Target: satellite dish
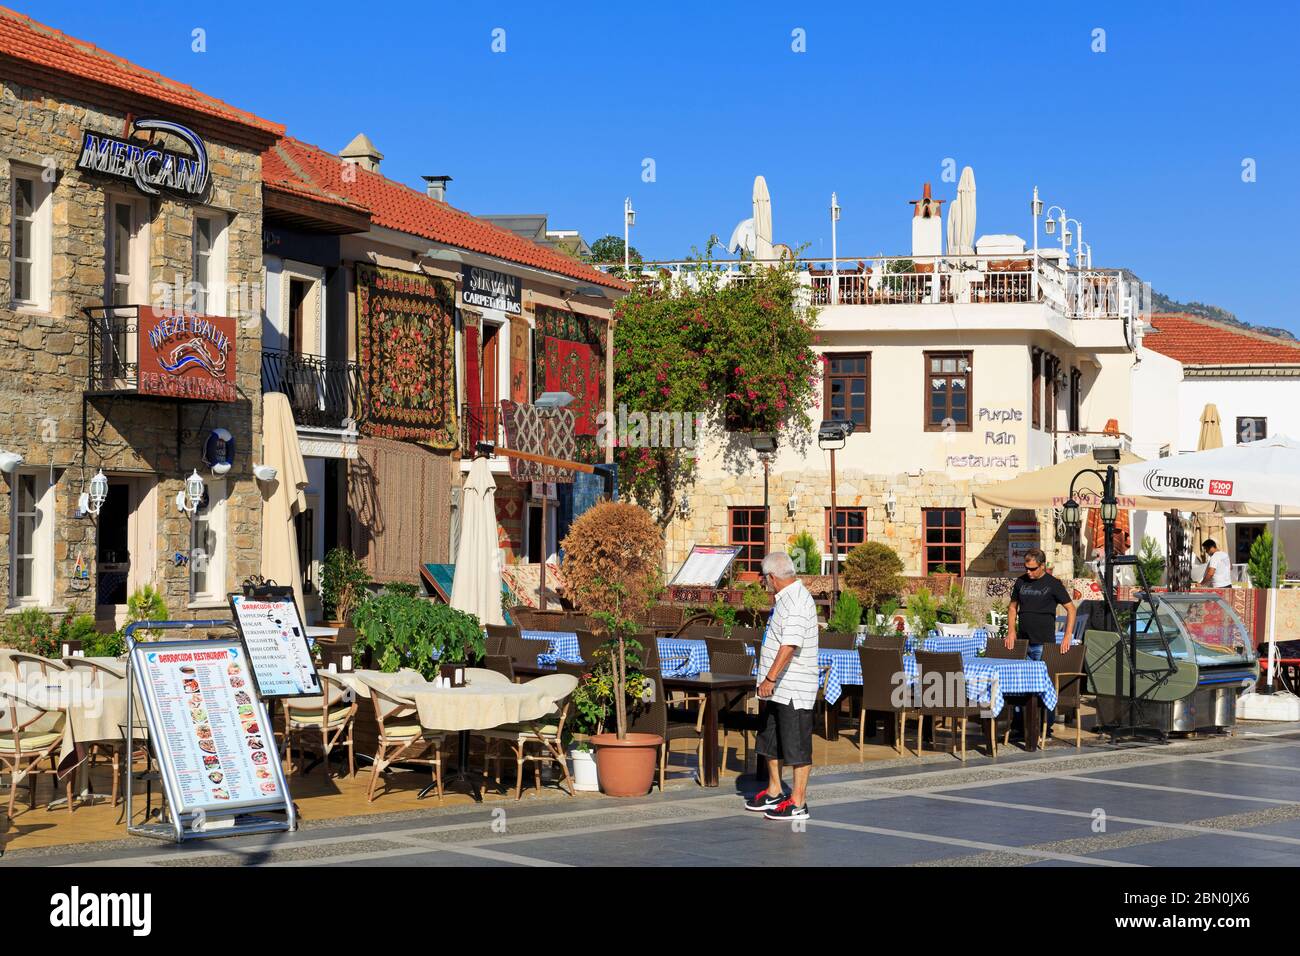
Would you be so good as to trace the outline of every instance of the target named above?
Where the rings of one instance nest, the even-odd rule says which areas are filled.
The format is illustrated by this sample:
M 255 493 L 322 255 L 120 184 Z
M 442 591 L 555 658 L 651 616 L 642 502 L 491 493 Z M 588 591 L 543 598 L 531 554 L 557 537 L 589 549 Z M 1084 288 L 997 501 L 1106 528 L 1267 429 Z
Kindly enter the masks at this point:
M 741 251 L 754 255 L 757 245 L 754 219 L 750 218 L 739 223 L 733 231 L 727 247 L 729 252 L 734 254 Z
M 773 245 L 773 257 L 784 262 L 789 262 L 794 260 L 794 252 L 788 245 L 781 243 Z

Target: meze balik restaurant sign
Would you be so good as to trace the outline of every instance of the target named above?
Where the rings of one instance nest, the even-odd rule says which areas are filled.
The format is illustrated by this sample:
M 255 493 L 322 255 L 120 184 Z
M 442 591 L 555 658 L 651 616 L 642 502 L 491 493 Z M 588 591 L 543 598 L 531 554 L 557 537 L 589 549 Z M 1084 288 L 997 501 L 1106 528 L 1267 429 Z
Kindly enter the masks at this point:
M 167 311 L 144 306 L 139 309 L 138 334 L 138 393 L 172 398 L 232 403 L 237 400 L 235 381 L 235 358 L 236 322 L 235 318 L 207 316 Z

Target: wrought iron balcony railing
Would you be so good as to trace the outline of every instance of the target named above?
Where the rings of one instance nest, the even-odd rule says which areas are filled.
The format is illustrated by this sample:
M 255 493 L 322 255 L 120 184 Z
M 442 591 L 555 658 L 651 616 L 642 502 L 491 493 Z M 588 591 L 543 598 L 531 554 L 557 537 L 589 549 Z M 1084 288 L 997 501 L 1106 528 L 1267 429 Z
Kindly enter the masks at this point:
M 138 353 L 139 305 L 90 307 L 83 310 L 89 320 L 89 376 L 87 387 L 90 392 L 135 392 L 138 385 Z
M 461 404 L 461 450 L 463 455 L 470 457 L 474 456 L 476 443 L 480 441 L 489 441 L 503 447 L 505 443 L 501 408 L 499 404 Z
M 359 367 L 357 362 L 328 359 L 322 356 L 279 350 L 263 349 L 262 354 L 262 393 L 278 392 L 288 396 L 296 424 L 303 426 L 336 429 L 352 429 L 364 419 L 361 397 Z

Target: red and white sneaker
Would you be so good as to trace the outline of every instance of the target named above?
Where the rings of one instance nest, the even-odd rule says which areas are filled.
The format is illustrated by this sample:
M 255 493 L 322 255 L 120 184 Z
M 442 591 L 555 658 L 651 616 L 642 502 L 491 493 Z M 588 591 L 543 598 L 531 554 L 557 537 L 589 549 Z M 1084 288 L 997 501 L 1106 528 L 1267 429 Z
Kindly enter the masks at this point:
M 771 795 L 766 789 L 754 795 L 747 800 L 745 806 L 747 810 L 755 812 L 766 812 L 775 808 L 788 799 L 789 794 L 784 792 L 778 795 Z
M 786 798 L 776 806 L 766 811 L 764 815 L 766 819 L 775 820 L 789 820 L 808 819 L 810 815 L 806 803 L 801 806 L 796 805 L 792 798 Z

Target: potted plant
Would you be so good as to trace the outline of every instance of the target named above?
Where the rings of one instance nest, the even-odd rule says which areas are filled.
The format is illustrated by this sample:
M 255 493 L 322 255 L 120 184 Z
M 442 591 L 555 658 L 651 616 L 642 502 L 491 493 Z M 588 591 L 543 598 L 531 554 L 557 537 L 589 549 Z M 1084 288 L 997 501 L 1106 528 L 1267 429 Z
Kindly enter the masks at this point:
M 406 667 L 418 670 L 427 681 L 438 676 L 440 664 L 465 663 L 480 659 L 486 650 L 481 624 L 475 616 L 421 597 L 413 584 L 391 584 L 380 594 L 366 600 L 354 611 L 353 620 L 358 633 L 354 654 L 367 654 L 375 669 L 391 673 Z
M 858 633 L 861 616 L 861 605 L 856 595 L 851 591 L 843 591 L 840 596 L 827 622 L 827 633 L 854 634 Z
M 351 626 L 353 612 L 365 597 L 371 579 L 363 563 L 346 548 L 336 547 L 328 552 L 322 565 L 320 587 L 323 622 L 324 626 L 342 629 Z
M 906 609 L 913 628 L 913 632 L 918 638 L 923 640 L 936 628 L 939 618 L 939 608 L 929 589 L 922 587 L 908 597 Z
M 589 738 L 596 749 L 596 766 L 601 789 L 610 796 L 642 796 L 650 791 L 655 775 L 658 751 L 664 740 L 657 734 L 629 733 L 629 699 L 635 704 L 645 700 L 651 686 L 639 669 L 639 643 L 632 638 L 640 628 L 635 621 L 623 616 L 622 603 L 627 588 L 615 582 L 605 584 L 613 598 L 614 606 L 611 611 L 595 611 L 592 615 L 604 625 L 612 640 L 597 653 L 598 662 L 593 668 L 591 685 L 601 698 L 607 699 L 599 731 Z M 606 732 L 609 708 L 613 710 L 615 733 Z M 635 649 L 629 656 L 629 643 Z M 608 658 L 607 665 L 600 658 Z

